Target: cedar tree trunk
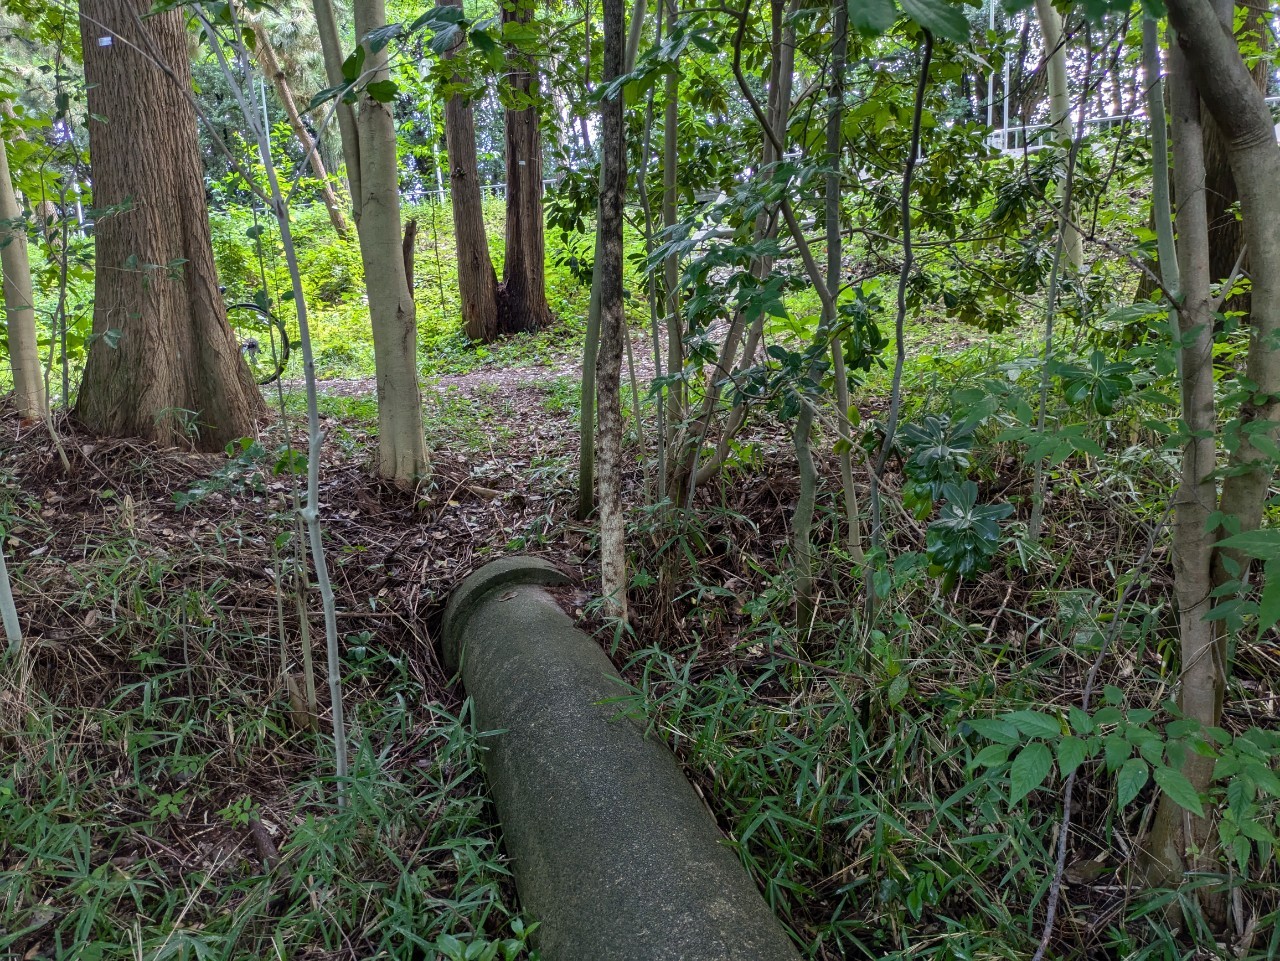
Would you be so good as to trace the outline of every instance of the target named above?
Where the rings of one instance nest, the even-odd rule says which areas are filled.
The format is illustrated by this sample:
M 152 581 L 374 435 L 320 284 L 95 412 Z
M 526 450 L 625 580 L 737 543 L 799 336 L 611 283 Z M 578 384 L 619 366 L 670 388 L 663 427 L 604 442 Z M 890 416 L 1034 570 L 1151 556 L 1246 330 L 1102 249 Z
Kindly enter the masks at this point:
M 183 442 L 211 452 L 253 431 L 264 404 L 227 322 L 215 272 L 194 109 L 190 101 L 191 77 L 183 15 L 175 10 L 140 19 L 151 9 L 147 0 L 82 0 L 80 5 L 95 207 L 121 209 L 100 219 L 95 230 L 96 262 L 93 334 L 76 411 L 87 428 L 110 436 L 138 436 L 164 443 Z
M 450 197 L 454 220 L 459 289 L 464 330 L 469 339 L 490 343 L 499 336 L 498 320 L 497 279 L 488 247 L 478 172 L 474 115 L 470 99 L 460 92 L 454 92 L 445 103 L 445 131 L 450 177 Z M 442 0 L 442 4 L 462 8 L 462 0 Z M 444 55 L 451 59 L 458 50 L 456 46 Z
M 542 194 L 543 169 L 537 95 L 533 80 L 534 65 L 526 54 L 510 45 L 507 52 L 509 94 L 511 101 L 505 110 L 507 204 L 505 261 L 499 305 L 499 325 L 501 334 L 537 330 L 551 323 L 551 313 L 545 296 L 545 254 Z M 502 24 L 528 24 L 533 18 L 534 0 L 505 0 L 502 5 Z

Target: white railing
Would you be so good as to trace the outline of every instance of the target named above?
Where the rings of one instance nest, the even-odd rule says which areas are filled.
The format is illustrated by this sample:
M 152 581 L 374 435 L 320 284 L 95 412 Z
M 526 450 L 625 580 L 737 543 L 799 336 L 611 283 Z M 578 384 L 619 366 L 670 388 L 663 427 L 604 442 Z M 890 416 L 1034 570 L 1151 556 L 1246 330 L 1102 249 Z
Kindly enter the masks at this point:
M 1047 123 L 996 129 L 985 138 L 987 144 L 994 149 L 1006 153 L 1033 152 L 1043 147 L 1039 142 L 1051 128 Z M 1084 119 L 1085 136 L 1123 128 L 1127 125 L 1143 126 L 1148 122 L 1144 111 L 1133 113 Z M 1271 107 L 1273 114 L 1280 112 L 1280 96 L 1267 98 L 1266 102 Z M 1280 124 L 1277 124 L 1277 137 L 1280 138 Z

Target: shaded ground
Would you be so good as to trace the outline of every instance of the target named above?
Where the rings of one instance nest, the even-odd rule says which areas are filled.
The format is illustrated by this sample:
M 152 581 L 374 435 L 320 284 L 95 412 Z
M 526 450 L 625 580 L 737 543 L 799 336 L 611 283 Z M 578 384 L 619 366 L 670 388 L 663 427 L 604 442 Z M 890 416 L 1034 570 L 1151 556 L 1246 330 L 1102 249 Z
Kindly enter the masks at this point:
M 439 667 L 433 631 L 448 590 L 479 565 L 508 551 L 542 554 L 584 576 L 570 604 L 610 649 L 788 927 L 822 959 L 902 951 L 911 934 L 963 930 L 977 957 L 1025 957 L 1030 926 L 997 921 L 1034 903 L 1048 867 L 1058 799 L 1048 793 L 1025 812 L 1026 833 L 1015 837 L 995 806 L 942 803 L 966 789 L 971 748 L 955 731 L 958 716 L 1013 700 L 1065 707 L 1076 698 L 1091 655 L 1056 639 L 1093 637 L 1098 612 L 1062 599 L 1114 595 L 1115 577 L 1142 554 L 1148 529 L 1086 469 L 1055 492 L 1047 535 L 1064 553 L 990 573 L 941 598 L 921 569 L 897 569 L 884 630 L 867 637 L 858 626 L 863 586 L 836 552 L 826 558 L 818 620 L 807 632 L 794 630 L 784 547 L 797 490 L 784 432 L 761 421 L 746 439 L 758 447 L 725 484 L 710 485 L 677 536 L 637 509 L 631 537 L 635 552 L 634 634 L 595 620 L 593 532 L 571 520 L 577 423 L 576 357 L 565 361 L 430 379 L 424 390 L 435 478 L 419 492 L 396 491 L 370 479 L 366 469 L 376 422 L 366 379 L 323 383 L 329 441 L 321 474 L 325 541 L 336 593 L 354 771 L 346 808 L 336 808 L 320 611 L 314 584 L 302 591 L 308 618 L 299 617 L 290 464 L 281 427 L 267 424 L 257 445 L 230 459 L 90 438 L 59 424 L 69 471 L 47 434 L 5 417 L 0 455 L 6 481 L 6 547 L 28 636 L 21 674 L 0 691 L 0 746 L 15 764 L 0 780 L 0 952 L 24 958 L 172 956 L 339 958 L 444 956 L 444 936 L 472 943 L 518 942 L 513 895 L 477 772 L 462 699 Z M 1082 778 L 1071 863 L 1101 865 L 1069 888 L 1060 935 L 1065 950 L 1099 952 L 1132 906 L 1121 876 L 1134 818 L 1116 818 L 1105 779 Z M 1163 674 L 1163 652 L 1143 635 L 1106 665 L 1105 680 L 1134 691 Z M 1278 665 L 1273 645 L 1240 652 L 1248 722 L 1276 710 L 1264 680 Z M 921 548 L 924 525 L 895 514 L 894 555 Z M 1161 564 L 1135 595 L 1158 619 L 1168 583 Z M 838 543 L 834 495 L 822 495 L 815 542 Z M 319 719 L 306 706 L 306 636 L 312 639 Z M 1005 498 L 1026 478 L 1014 471 L 983 481 Z M 969 836 L 994 839 L 979 857 L 959 850 Z M 642 503 L 640 470 L 628 475 L 632 503 Z M 67 946 L 97 944 L 98 954 L 69 955 Z

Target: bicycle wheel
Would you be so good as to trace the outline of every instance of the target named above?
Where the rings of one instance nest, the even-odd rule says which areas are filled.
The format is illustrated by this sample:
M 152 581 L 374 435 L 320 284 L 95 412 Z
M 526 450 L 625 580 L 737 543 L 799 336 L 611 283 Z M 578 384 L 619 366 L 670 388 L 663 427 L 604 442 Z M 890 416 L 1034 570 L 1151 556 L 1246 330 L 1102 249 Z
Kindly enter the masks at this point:
M 268 384 L 280 377 L 288 361 L 290 347 L 284 322 L 269 311 L 254 303 L 236 303 L 228 306 L 227 311 L 228 320 L 235 334 L 240 351 L 258 384 L 263 385 Z

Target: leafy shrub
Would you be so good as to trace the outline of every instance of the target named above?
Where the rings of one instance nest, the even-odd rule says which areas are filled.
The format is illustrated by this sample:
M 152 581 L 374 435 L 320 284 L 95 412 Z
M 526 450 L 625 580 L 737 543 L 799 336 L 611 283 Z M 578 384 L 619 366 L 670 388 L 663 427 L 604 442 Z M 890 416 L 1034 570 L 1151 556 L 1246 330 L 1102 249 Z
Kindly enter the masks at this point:
M 970 454 L 974 437 L 974 427 L 970 422 L 953 423 L 949 415 L 929 415 L 922 417 L 919 423 L 904 425 L 900 430 L 898 443 L 905 453 L 904 471 L 908 480 L 903 492 L 904 503 L 918 519 L 923 519 L 931 513 L 936 502 L 944 497 L 944 488 L 964 482 L 971 464 Z
M 949 590 L 956 581 L 986 570 L 999 547 L 1000 539 L 999 521 L 1010 515 L 1014 509 L 1010 504 L 987 505 L 977 503 L 978 489 L 974 482 L 966 481 L 959 485 L 949 484 L 943 487 L 942 495 L 945 499 L 939 518 L 929 525 L 926 537 L 926 548 L 932 572 L 944 575 L 943 590 Z

